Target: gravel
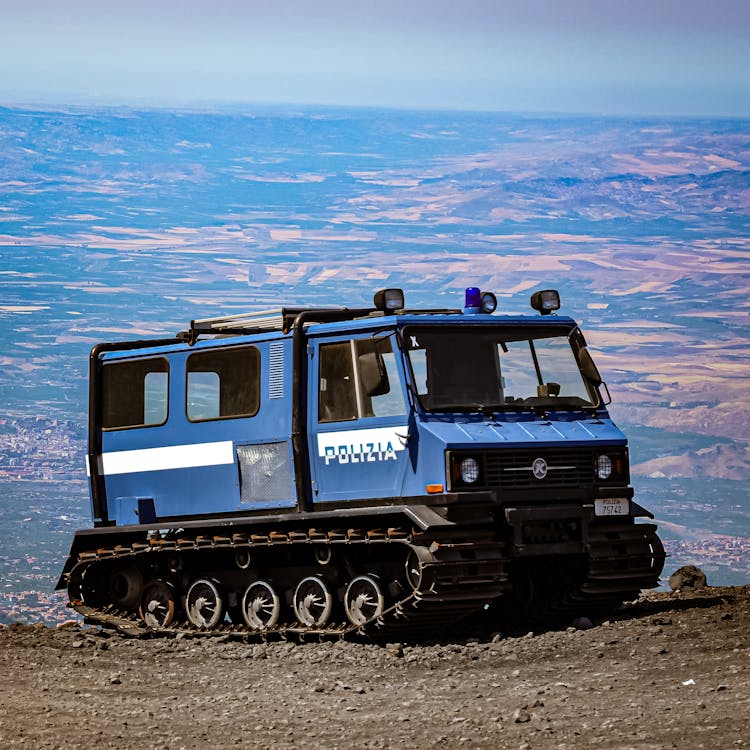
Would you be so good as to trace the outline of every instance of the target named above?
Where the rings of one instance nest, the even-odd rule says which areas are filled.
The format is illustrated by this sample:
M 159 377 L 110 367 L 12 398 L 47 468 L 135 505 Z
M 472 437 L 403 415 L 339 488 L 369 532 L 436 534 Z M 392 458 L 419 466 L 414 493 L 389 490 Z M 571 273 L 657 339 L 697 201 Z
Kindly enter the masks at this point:
M 327 642 L 298 644 L 289 642 L 248 643 L 222 638 L 172 638 L 132 639 L 73 624 L 56 630 L 39 625 L 13 625 L 0 629 L 0 740 L 3 748 L 171 748 L 393 748 L 571 748 L 750 748 L 750 586 L 650 594 L 605 621 L 584 618 L 560 630 L 507 637 L 444 639 L 435 644 Z

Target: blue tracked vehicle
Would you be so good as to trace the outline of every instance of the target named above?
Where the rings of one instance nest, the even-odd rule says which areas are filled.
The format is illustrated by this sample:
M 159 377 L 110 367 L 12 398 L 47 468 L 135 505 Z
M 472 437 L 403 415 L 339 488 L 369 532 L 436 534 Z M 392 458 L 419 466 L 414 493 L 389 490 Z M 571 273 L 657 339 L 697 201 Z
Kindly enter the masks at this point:
M 658 582 L 665 555 L 653 524 L 636 520 L 653 516 L 633 500 L 626 439 L 609 417 L 602 393 L 609 396 L 574 319 L 556 315 L 560 296 L 551 289 L 532 295 L 533 316 L 497 316 L 495 296 L 470 287 L 463 309 L 407 310 L 400 289 L 380 290 L 371 309 L 287 309 L 195 321 L 173 339 L 100 344 L 91 350 L 88 467 L 94 526 L 77 532 L 57 588 L 67 588 L 71 605 L 89 621 L 131 632 L 190 629 L 289 634 L 342 635 L 352 631 L 375 637 L 425 638 L 470 615 L 485 611 L 498 618 L 512 612 L 539 618 L 563 618 L 612 608 Z

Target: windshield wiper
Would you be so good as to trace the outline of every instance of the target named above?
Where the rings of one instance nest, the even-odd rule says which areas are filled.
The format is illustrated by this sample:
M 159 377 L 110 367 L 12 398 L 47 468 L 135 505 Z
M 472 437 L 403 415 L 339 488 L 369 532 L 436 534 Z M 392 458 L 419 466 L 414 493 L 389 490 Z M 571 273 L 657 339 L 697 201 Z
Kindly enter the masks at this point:
M 537 404 L 530 404 L 521 402 L 519 403 L 509 403 L 503 404 L 500 411 L 521 412 L 532 412 L 543 413 L 547 411 L 547 407 Z
M 429 407 L 428 410 L 432 412 L 467 411 L 476 411 L 490 416 L 495 413 L 503 409 L 504 404 L 498 403 L 489 404 L 475 403 L 458 402 L 454 403 L 441 404 Z
M 528 412 L 544 414 L 554 411 L 581 411 L 586 412 L 590 411 L 597 412 L 597 406 L 592 404 L 572 403 L 565 398 L 550 397 L 546 398 L 540 397 L 530 397 L 529 399 L 496 403 L 458 402 L 442 403 L 423 408 L 427 411 L 433 413 L 456 412 L 478 412 L 488 416 L 498 413 L 507 412 L 513 412 L 517 413 Z

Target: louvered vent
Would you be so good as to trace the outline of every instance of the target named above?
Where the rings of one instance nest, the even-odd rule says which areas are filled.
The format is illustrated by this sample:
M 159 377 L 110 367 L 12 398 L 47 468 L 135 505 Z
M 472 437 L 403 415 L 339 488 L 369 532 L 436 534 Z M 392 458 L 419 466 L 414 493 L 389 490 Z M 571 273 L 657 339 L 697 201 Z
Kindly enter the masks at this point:
M 274 399 L 282 398 L 284 394 L 284 344 L 281 342 L 275 342 L 270 344 L 269 363 L 269 398 Z

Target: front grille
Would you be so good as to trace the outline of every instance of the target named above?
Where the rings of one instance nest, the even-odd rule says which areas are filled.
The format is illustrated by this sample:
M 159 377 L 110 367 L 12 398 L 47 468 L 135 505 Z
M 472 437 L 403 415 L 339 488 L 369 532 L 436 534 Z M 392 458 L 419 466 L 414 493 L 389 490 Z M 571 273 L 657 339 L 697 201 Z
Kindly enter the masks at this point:
M 573 449 L 569 448 L 542 448 L 531 450 L 503 450 L 484 453 L 484 482 L 487 487 L 507 489 L 580 486 L 593 484 L 594 478 L 594 457 L 592 448 Z M 533 467 L 536 460 L 541 458 L 546 465 L 546 476 L 539 478 L 534 474 Z

